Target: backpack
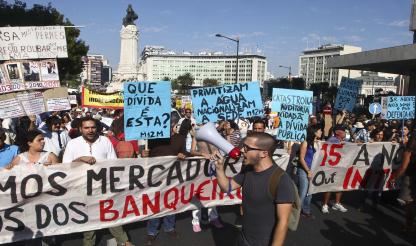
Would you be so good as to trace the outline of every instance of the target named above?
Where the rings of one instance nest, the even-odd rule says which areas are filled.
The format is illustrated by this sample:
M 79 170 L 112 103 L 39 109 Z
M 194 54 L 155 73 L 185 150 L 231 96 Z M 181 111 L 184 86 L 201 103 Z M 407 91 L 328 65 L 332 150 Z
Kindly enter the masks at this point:
M 118 158 L 131 158 L 135 157 L 135 153 L 134 148 L 132 143 L 128 141 L 120 140 L 122 141 L 118 141 L 115 147 L 115 151 Z
M 290 181 L 294 188 L 295 194 L 295 201 L 292 206 L 291 214 L 289 215 L 288 228 L 288 229 L 292 231 L 296 231 L 299 223 L 300 214 L 301 212 L 301 208 L 300 199 L 298 194 L 298 190 L 296 186 L 292 180 L 290 178 Z M 272 200 L 274 200 L 277 194 L 279 184 L 282 176 L 285 172 L 284 170 L 279 167 L 272 173 L 272 174 L 269 179 L 269 195 Z

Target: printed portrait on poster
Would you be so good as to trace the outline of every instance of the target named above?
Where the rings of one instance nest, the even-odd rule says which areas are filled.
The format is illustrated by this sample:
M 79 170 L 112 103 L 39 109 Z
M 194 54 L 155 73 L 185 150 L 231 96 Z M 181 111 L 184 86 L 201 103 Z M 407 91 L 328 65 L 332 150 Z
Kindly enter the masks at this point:
M 0 64 L 0 85 L 4 85 L 6 83 L 6 79 L 5 74 L 3 70 L 3 66 L 4 65 Z
M 21 79 L 19 69 L 18 63 L 9 63 L 11 64 L 6 64 L 7 71 L 8 75 L 8 77 L 11 81 L 15 80 L 19 80 Z
M 30 61 L 26 61 L 22 63 L 23 77 L 25 82 L 26 81 L 40 81 L 40 70 L 39 63 L 37 62 Z
M 57 64 L 56 60 L 46 60 L 39 63 L 41 64 L 40 68 L 41 74 L 41 80 L 44 81 L 54 81 L 59 80 L 59 77 Z

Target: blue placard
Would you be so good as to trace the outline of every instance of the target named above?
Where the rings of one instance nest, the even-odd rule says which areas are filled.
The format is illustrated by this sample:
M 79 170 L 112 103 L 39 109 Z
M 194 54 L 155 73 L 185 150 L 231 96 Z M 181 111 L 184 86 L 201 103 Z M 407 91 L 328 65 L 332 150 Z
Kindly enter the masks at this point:
M 125 138 L 128 140 L 143 139 L 166 138 L 170 137 L 171 88 L 171 81 L 161 81 L 157 82 L 124 82 L 124 116 Z
M 194 110 L 193 115 L 198 123 L 215 122 L 219 120 L 233 120 L 237 119 L 263 115 L 263 106 L 260 94 L 259 82 L 249 82 L 247 83 L 241 83 L 212 87 L 199 88 L 191 90 L 192 105 Z
M 277 113 L 280 118 L 280 123 L 277 135 L 277 139 L 281 140 L 300 141 L 304 141 L 306 138 L 306 132 L 308 125 L 309 115 L 311 115 L 313 111 L 313 92 L 310 91 L 273 88 L 272 107 L 272 111 Z
M 414 119 L 415 117 L 415 96 L 389 96 L 387 99 L 387 110 L 386 119 L 391 120 L 395 119 L 399 120 L 408 119 Z
M 382 108 L 381 104 L 377 103 L 373 103 L 369 105 L 369 110 L 370 114 L 377 115 L 375 114 L 380 114 L 382 109 Z
M 335 102 L 334 108 L 340 110 L 346 110 L 350 112 L 352 112 L 353 108 L 354 108 L 359 94 L 362 86 L 363 81 L 361 80 L 356 80 L 344 77 L 342 77 L 341 83 L 337 93 L 337 96 Z

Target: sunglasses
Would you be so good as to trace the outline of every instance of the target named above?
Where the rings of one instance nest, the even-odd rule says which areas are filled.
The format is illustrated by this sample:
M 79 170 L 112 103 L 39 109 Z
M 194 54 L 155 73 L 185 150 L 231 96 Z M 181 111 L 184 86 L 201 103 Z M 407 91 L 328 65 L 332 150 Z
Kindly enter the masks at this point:
M 245 144 L 244 145 L 243 143 L 242 148 L 244 151 L 244 152 L 248 152 L 252 150 L 262 151 L 266 151 L 265 150 L 256 148 L 253 148 Z

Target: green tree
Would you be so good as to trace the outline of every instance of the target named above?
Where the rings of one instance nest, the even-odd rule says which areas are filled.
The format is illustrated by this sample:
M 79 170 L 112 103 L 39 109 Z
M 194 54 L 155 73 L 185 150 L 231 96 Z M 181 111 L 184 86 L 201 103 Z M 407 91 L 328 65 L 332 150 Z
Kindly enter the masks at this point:
M 178 85 L 180 90 L 182 90 L 182 93 L 187 93 L 189 89 L 193 84 L 195 79 L 194 78 L 190 73 L 186 73 L 180 76 L 176 79 L 178 81 L 176 82 Z
M 163 77 L 161 81 L 170 81 L 170 78 L 166 76 L 164 77 Z
M 306 83 L 304 79 L 302 78 L 292 78 L 291 83 L 291 85 L 292 89 L 303 90 L 307 89 L 306 88 Z
M 206 87 L 211 87 L 216 86 L 220 83 L 217 82 L 219 81 L 215 79 L 211 79 L 207 78 L 203 80 L 203 86 Z
M 64 26 L 72 26 L 74 25 L 49 3 L 46 7 L 35 3 L 32 8 L 27 8 L 26 3 L 17 0 L 12 4 L 4 0 L 0 0 L 0 27 L 9 26 L 51 26 L 55 25 Z M 65 28 L 67 42 L 68 58 L 62 58 L 58 59 L 58 66 L 61 83 L 65 85 L 68 84 L 78 84 L 79 86 L 80 81 L 78 77 L 82 70 L 82 64 L 81 57 L 86 55 L 89 48 L 85 43 L 85 42 L 79 39 L 80 31 L 75 28 Z

